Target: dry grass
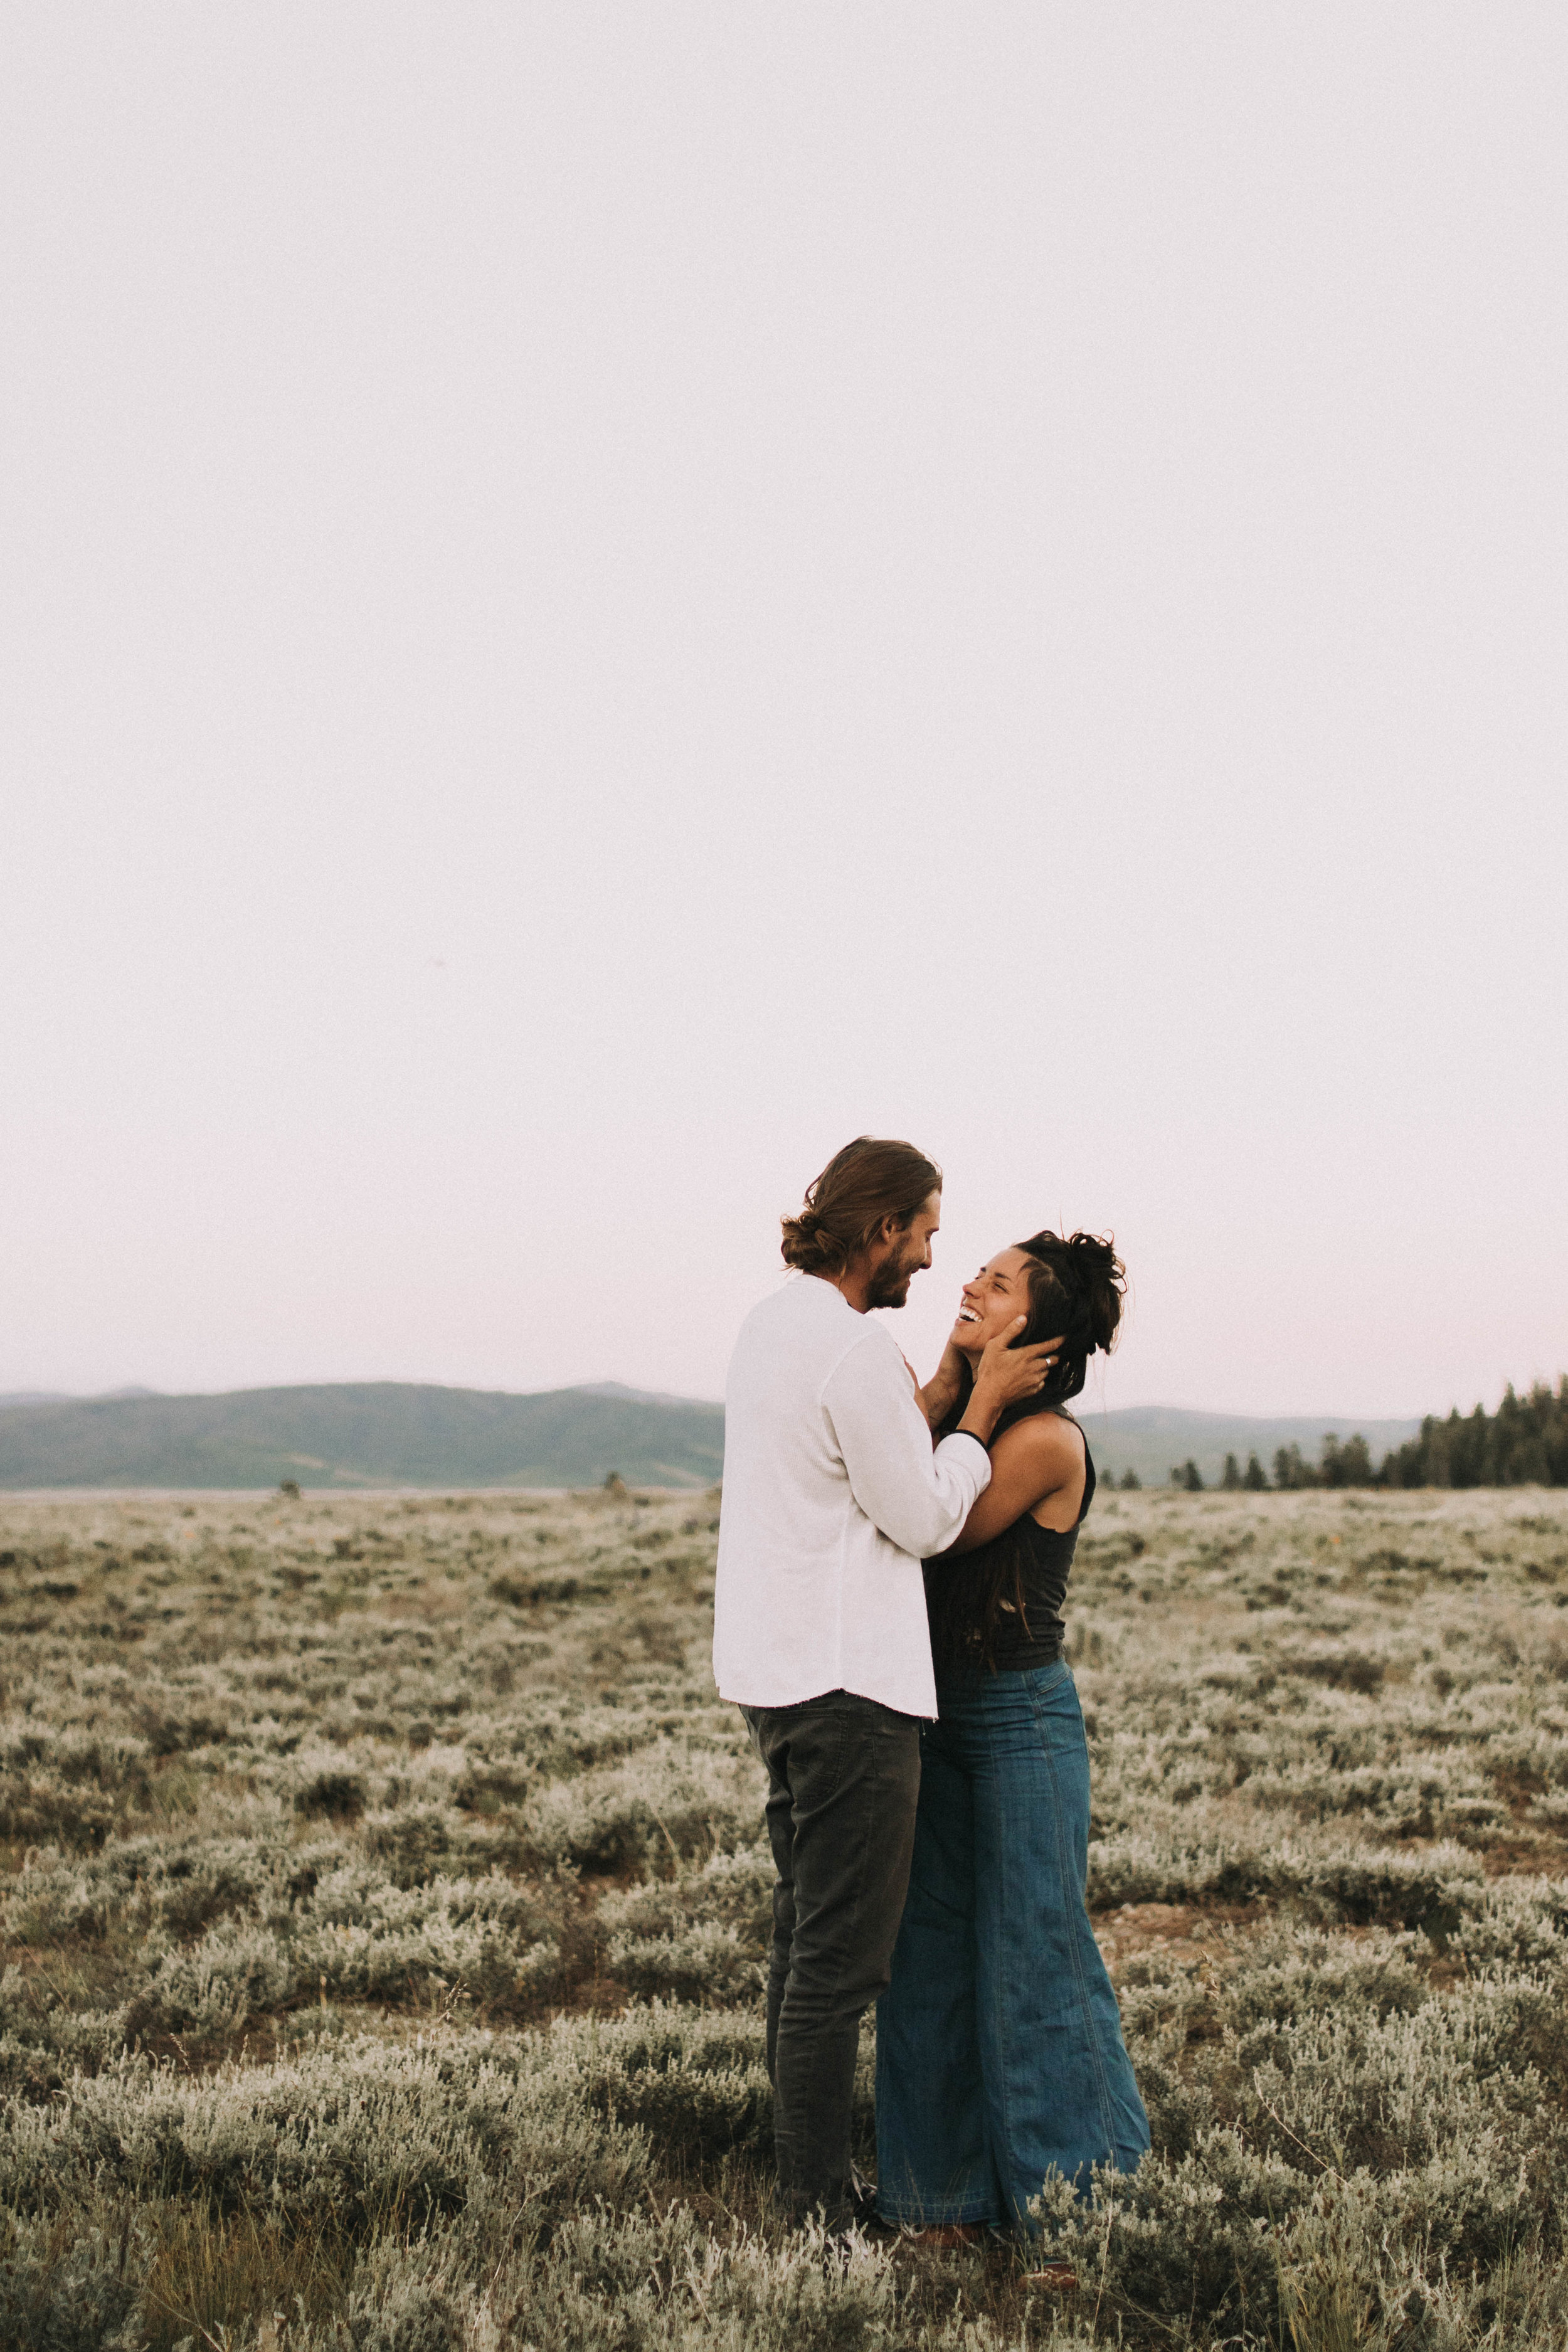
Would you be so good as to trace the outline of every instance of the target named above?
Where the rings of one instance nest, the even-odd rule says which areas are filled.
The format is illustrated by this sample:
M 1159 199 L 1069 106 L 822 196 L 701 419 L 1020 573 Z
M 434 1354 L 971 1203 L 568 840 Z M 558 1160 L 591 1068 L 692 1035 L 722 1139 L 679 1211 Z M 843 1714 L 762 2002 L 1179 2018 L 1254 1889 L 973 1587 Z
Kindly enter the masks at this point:
M 458 2347 L 991 2347 L 1098 2341 L 1379 2347 L 1568 2344 L 1558 2264 L 1568 2179 L 1568 1500 L 1521 1489 L 1500 1495 L 1114 1496 L 1095 1511 L 1069 1597 L 1070 1641 L 1096 1755 L 1091 1897 L 1155 2125 L 1155 2157 L 1084 2214 L 1047 2195 L 1044 2218 L 1078 2292 L 1032 2281 L 1039 2252 L 859 2249 L 844 2261 L 780 2236 L 770 2206 L 758 1987 L 769 1890 L 755 1769 L 708 1676 L 715 1507 L 690 1497 L 9 1498 L 0 1509 L 0 1855 L 5 1865 L 0 2047 L 9 2123 L 0 2155 L 0 2340 L 42 2346 Z

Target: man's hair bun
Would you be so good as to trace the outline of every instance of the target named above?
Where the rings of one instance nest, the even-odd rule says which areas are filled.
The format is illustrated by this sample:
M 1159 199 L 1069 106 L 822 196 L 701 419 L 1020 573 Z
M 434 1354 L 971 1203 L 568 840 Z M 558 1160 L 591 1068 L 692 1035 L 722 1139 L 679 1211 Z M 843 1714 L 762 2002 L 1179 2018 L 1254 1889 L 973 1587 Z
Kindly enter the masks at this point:
M 808 1203 L 795 1215 L 782 1218 L 782 1251 L 786 1264 L 799 1271 L 834 1273 L 841 1270 L 843 1250 L 827 1231 L 817 1211 Z

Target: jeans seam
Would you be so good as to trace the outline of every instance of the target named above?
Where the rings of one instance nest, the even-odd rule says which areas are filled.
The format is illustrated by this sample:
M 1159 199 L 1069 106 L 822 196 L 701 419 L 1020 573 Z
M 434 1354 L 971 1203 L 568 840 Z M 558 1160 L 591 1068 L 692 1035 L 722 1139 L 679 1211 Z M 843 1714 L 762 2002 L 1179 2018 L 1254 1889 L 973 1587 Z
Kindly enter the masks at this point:
M 866 1888 L 866 1864 L 874 1834 L 873 1808 L 863 1807 L 862 1831 L 857 1852 L 855 1877 L 856 1890 L 854 1906 L 849 1915 L 849 1935 L 852 1941 L 858 1941 L 864 1913 Z M 844 1717 L 834 1790 L 835 1795 L 842 1784 L 843 1769 L 852 1719 L 847 1711 Z M 868 1746 L 874 1748 L 876 1727 L 874 1718 L 858 1718 L 868 1736 Z
M 1101 2125 L 1108 2158 L 1114 2162 L 1118 2145 L 1113 2122 L 1110 2087 L 1100 2040 L 1089 1995 L 1089 1990 L 1079 1938 L 1079 1923 L 1075 1917 L 1068 1939 L 1072 1968 L 1086 2044 L 1091 2053 L 1098 2086 Z M 1054 1831 L 1064 1887 L 1072 1887 L 1080 1909 L 1083 1900 L 1067 1842 L 1064 1810 L 1056 1763 L 1047 1739 L 1039 1703 L 1041 1693 L 1031 1691 L 1030 1697 L 1042 1754 L 1052 1786 Z
M 994 1979 L 997 2074 L 996 2095 L 1001 2124 L 1001 2154 L 1005 2159 L 1013 2144 L 1012 2105 L 1007 2053 L 1011 2045 L 1006 1992 L 1008 1971 L 1003 1957 L 1005 1938 L 1003 1931 L 1007 1915 L 1008 1876 L 1008 1842 L 1005 1836 L 999 1840 L 994 1930 L 996 1940 L 995 1962 L 991 1972 Z M 989 2151 L 994 2179 L 1000 2183 L 1005 2205 L 1011 2205 L 1009 2168 L 998 2160 L 998 2151 L 994 2146 Z M 976 1933 L 973 1963 L 978 1976 L 980 1966 L 979 1940 Z M 975 1926 L 977 1931 L 979 1906 L 977 1903 Z

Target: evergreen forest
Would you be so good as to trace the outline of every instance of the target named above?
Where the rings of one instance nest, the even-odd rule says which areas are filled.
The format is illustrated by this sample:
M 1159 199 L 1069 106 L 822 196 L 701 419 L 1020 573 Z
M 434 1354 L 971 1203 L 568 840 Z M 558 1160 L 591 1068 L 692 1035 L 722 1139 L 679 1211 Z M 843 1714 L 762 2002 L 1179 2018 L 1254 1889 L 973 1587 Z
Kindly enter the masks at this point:
M 1478 1404 L 1468 1416 L 1452 1410 L 1446 1419 L 1426 1415 L 1416 1437 L 1386 1454 L 1380 1468 L 1374 1465 L 1366 1438 L 1357 1433 L 1342 1441 L 1335 1432 L 1325 1434 L 1318 1463 L 1308 1462 L 1296 1444 L 1276 1450 L 1271 1481 L 1255 1452 L 1243 1470 L 1235 1453 L 1226 1455 L 1221 1486 L 1227 1491 L 1298 1490 L 1314 1487 L 1461 1488 L 1568 1485 L 1568 1376 L 1561 1376 L 1555 1389 L 1538 1381 L 1521 1397 L 1510 1384 L 1495 1414 Z M 1189 1491 L 1201 1491 L 1204 1483 L 1193 1460 L 1171 1469 L 1170 1483 Z

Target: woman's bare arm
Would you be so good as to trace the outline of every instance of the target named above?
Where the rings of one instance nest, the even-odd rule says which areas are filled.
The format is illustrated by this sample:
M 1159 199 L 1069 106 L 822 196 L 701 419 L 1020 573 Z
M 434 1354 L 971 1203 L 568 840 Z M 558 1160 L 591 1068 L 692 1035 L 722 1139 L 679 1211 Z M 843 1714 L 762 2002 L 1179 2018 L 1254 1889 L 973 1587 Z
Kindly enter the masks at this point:
M 1086 1475 L 1082 1435 L 1071 1422 L 1054 1412 L 1040 1412 L 1013 1425 L 992 1446 L 992 1478 L 977 1499 L 960 1534 L 942 1557 L 952 1559 L 989 1541 L 1053 1495 L 1081 1487 Z

